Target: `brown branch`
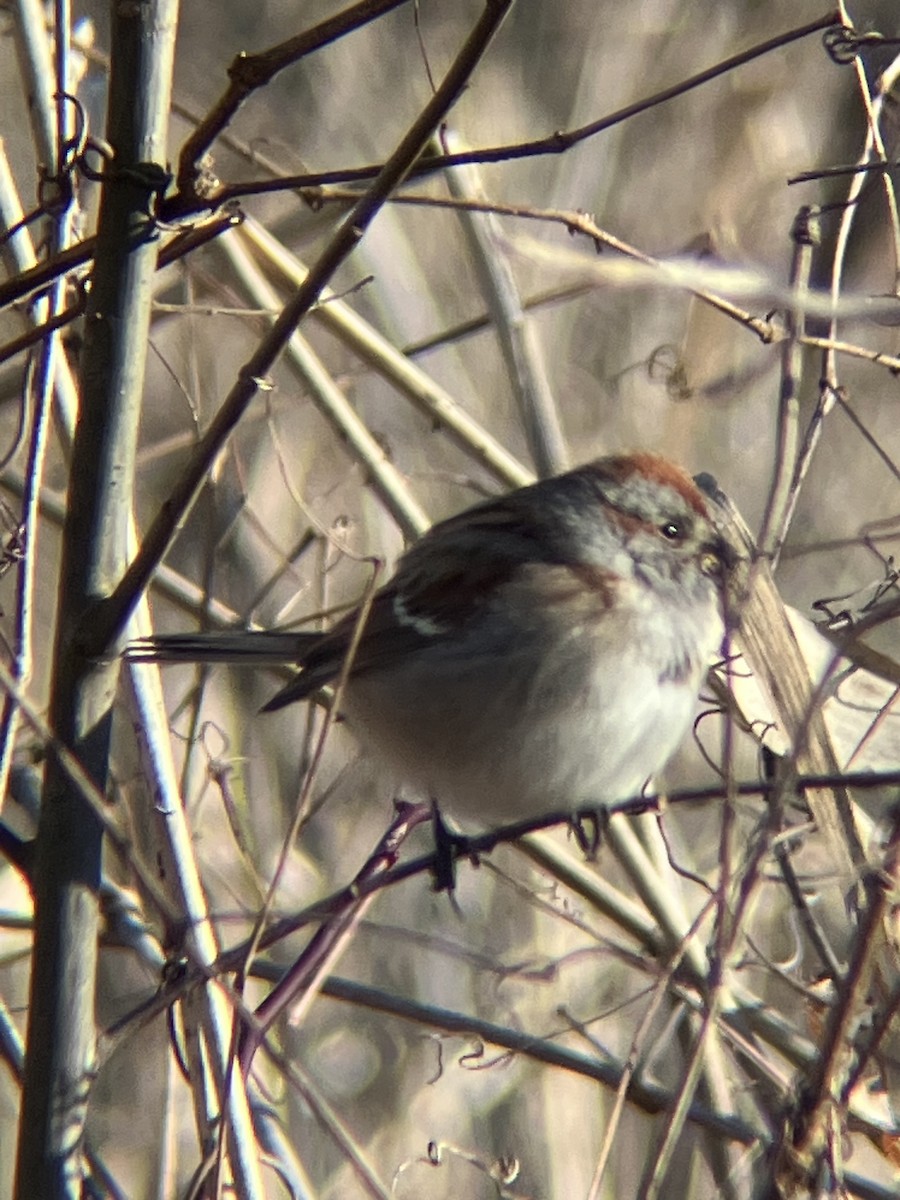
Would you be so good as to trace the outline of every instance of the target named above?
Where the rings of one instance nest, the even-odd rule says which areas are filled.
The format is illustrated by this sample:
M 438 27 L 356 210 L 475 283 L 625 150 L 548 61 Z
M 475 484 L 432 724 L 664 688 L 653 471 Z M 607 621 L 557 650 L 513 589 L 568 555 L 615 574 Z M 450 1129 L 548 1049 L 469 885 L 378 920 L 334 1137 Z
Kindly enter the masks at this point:
M 257 393 L 302 317 L 307 313 L 340 265 L 349 257 L 394 188 L 403 180 L 432 132 L 455 103 L 506 14 L 513 0 L 487 0 L 481 15 L 437 92 L 410 128 L 370 188 L 353 209 L 247 363 L 197 447 L 196 453 L 148 530 L 140 550 L 113 596 L 81 627 L 80 635 L 93 653 L 100 654 L 114 642 L 185 518 L 222 447 Z
M 93 258 L 96 248 L 97 237 L 90 237 L 68 248 L 27 270 L 19 272 L 8 280 L 0 282 L 0 309 L 26 297 L 86 263 Z
M 886 951 L 884 926 L 893 906 L 893 889 L 900 864 L 900 815 L 895 815 L 891 837 L 886 853 L 883 877 L 872 874 L 868 882 L 869 905 L 864 921 L 853 941 L 855 953 L 846 976 L 842 981 L 838 997 L 830 1010 L 817 1065 L 797 1109 L 773 1151 L 774 1169 L 769 1196 L 774 1200 L 784 1195 L 793 1195 L 798 1188 L 816 1187 L 820 1177 L 832 1122 L 848 1077 L 852 1072 L 856 1055 L 853 1039 L 868 1009 L 870 987 L 880 956 Z
M 755 59 L 811 34 L 839 24 L 840 14 L 834 9 L 823 17 L 758 44 L 659 92 L 635 102 L 574 130 L 555 132 L 540 139 L 444 155 L 422 156 L 409 174 L 415 177 L 463 164 L 503 162 L 566 152 L 574 146 L 631 118 L 690 91 Z M 365 182 L 375 177 L 382 168 L 374 164 L 361 167 L 284 177 L 280 180 L 267 180 L 226 186 L 202 203 L 207 206 L 250 195 L 282 190 L 313 189 L 327 185 Z M 167 210 L 174 215 L 182 215 L 193 197 L 177 194 L 167 200 Z
M 721 802 L 724 792 L 722 786 L 678 790 L 664 797 L 654 795 L 638 797 L 609 806 L 550 812 L 541 816 L 507 824 L 487 832 L 462 839 L 454 846 L 454 856 L 460 860 L 489 854 L 500 845 L 514 843 L 527 835 L 557 827 L 571 826 L 574 820 L 598 821 L 601 832 L 606 821 L 614 815 L 633 817 L 649 813 L 659 814 L 676 805 Z M 349 902 L 420 874 L 433 874 L 436 865 L 435 854 L 427 853 L 392 868 L 373 880 L 344 887 L 299 913 L 294 913 L 270 924 L 259 939 L 259 949 L 265 949 L 313 922 L 318 922 L 345 909 Z M 832 775 L 798 776 L 790 781 L 790 789 L 786 790 L 784 780 L 735 783 L 731 791 L 732 796 L 766 798 L 780 792 L 787 801 L 790 792 L 799 796 L 810 790 L 841 785 L 858 789 L 876 789 L 900 785 L 900 770 L 888 773 L 861 772 Z M 244 942 L 223 953 L 216 965 L 222 971 L 235 971 L 245 962 L 248 944 Z
M 229 213 L 199 224 L 173 239 L 160 249 L 157 264 L 159 270 L 184 257 L 217 237 L 240 222 L 240 215 Z M 78 299 L 61 312 L 28 330 L 0 347 L 0 365 L 42 341 L 48 334 L 71 323 L 84 313 L 87 305 L 87 290 L 82 290 Z M 60 266 L 61 254 L 53 260 L 60 272 L 69 268 Z M 89 239 L 92 253 L 94 239 Z
M 249 1072 L 255 1052 L 276 1020 L 289 1008 L 293 1024 L 297 1022 L 296 1006 L 302 994 L 306 1004 L 321 987 L 326 975 L 358 926 L 369 904 L 379 890 L 377 883 L 396 863 L 400 847 L 417 826 L 431 819 L 430 806 L 404 804 L 398 807 L 397 815 L 352 883 L 342 892 L 342 902 L 322 923 L 293 965 L 285 972 L 254 1013 L 255 1021 L 246 1026 L 240 1044 L 239 1061 L 245 1077 Z M 255 947 L 251 947 L 250 960 L 255 956 Z
M 315 51 L 360 28 L 402 4 L 408 0 L 360 0 L 360 2 L 290 39 L 258 54 L 238 53 L 228 70 L 229 83 L 224 93 L 185 143 L 179 157 L 177 184 L 182 198 L 200 199 L 202 208 L 208 206 L 197 194 L 196 187 L 199 174 L 197 164 L 214 140 L 228 124 L 252 92 L 267 85 L 283 69 Z

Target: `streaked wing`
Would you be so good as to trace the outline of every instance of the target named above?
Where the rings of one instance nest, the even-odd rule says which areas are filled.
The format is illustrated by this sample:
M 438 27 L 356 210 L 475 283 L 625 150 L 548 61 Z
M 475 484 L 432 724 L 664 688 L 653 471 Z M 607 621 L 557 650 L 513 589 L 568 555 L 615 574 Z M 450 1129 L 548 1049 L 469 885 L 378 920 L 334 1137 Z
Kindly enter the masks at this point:
M 401 558 L 394 578 L 377 593 L 366 616 L 351 668 L 351 676 L 389 666 L 444 638 L 450 638 L 489 604 L 496 589 L 509 581 L 521 567 L 534 562 L 556 562 L 558 555 L 553 549 L 552 514 L 531 513 L 525 520 L 520 509 L 522 492 L 489 500 L 435 526 Z M 327 633 L 243 631 L 155 636 L 135 643 L 125 653 L 132 661 L 188 661 L 256 665 L 297 664 L 299 674 L 263 707 L 270 712 L 307 697 L 338 677 L 356 632 L 358 611 L 348 613 Z
M 262 711 L 275 711 L 293 702 L 306 698 L 323 686 L 334 681 L 340 674 L 355 637 L 360 615 L 358 609 L 346 615 L 330 631 L 315 636 L 314 643 L 308 646 L 299 663 L 301 669 L 295 678 L 265 704 Z M 351 669 L 351 675 L 400 659 L 427 644 L 429 640 L 413 627 L 397 621 L 394 603 L 394 586 L 391 582 L 376 595 L 365 617 L 365 623 L 360 633 Z
M 518 567 L 536 555 L 514 505 L 504 496 L 436 525 L 400 559 L 395 577 L 377 593 L 360 635 L 350 672 L 351 677 L 390 666 L 443 639 L 450 638 L 489 603 L 496 588 L 507 581 Z M 358 616 L 356 612 L 346 615 L 303 656 L 300 674 L 267 703 L 263 711 L 271 711 L 306 697 L 339 675 L 353 638 Z

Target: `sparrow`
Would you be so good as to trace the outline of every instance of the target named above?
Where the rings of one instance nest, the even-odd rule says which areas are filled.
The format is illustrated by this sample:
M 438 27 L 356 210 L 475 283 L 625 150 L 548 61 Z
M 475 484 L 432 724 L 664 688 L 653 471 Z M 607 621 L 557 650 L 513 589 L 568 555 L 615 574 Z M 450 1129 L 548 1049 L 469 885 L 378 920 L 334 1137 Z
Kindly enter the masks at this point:
M 308 698 L 340 677 L 354 642 L 340 698 L 340 713 L 388 775 L 457 820 L 489 828 L 555 811 L 607 804 L 635 796 L 670 759 L 691 725 L 707 668 L 723 653 L 724 597 L 737 554 L 718 532 L 710 499 L 681 467 L 653 453 L 611 455 L 484 502 L 437 524 L 402 556 L 392 578 L 376 593 L 366 614 L 351 610 L 326 632 L 231 632 L 158 636 L 133 645 L 131 659 L 296 664 L 297 675 L 263 707 L 267 713 Z

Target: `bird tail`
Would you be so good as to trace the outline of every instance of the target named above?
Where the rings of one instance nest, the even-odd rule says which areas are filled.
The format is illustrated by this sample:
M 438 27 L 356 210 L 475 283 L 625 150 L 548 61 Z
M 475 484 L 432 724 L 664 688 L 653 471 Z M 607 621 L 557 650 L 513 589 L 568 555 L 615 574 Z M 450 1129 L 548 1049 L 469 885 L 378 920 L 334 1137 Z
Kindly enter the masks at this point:
M 301 664 L 313 644 L 321 638 L 321 633 L 292 631 L 282 632 L 234 630 L 203 633 L 157 635 L 134 641 L 125 650 L 125 659 L 132 662 L 172 662 L 223 663 L 252 666 Z

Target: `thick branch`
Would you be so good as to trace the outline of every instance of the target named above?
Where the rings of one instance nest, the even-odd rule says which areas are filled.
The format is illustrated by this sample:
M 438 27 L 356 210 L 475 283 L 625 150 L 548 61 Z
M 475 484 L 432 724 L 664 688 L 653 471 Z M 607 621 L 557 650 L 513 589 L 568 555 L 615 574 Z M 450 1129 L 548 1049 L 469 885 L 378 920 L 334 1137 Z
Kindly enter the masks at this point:
M 158 178 L 149 167 L 164 160 L 178 0 L 153 0 L 143 5 L 113 5 L 108 139 L 115 150 L 115 168 L 104 190 L 97 241 L 97 258 L 87 316 L 81 379 L 82 408 L 74 444 L 60 579 L 51 722 L 61 742 L 75 754 L 102 793 L 107 785 L 109 736 L 116 667 L 92 664 L 80 651 L 73 633 L 89 608 L 113 589 L 123 570 L 137 432 L 157 246 L 147 207 Z M 38 836 L 35 876 L 35 931 L 27 1050 L 16 1185 L 17 1200 L 54 1200 L 81 1195 L 81 1141 L 95 1063 L 94 1001 L 103 825 L 56 759 L 48 763 Z

